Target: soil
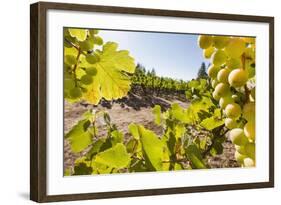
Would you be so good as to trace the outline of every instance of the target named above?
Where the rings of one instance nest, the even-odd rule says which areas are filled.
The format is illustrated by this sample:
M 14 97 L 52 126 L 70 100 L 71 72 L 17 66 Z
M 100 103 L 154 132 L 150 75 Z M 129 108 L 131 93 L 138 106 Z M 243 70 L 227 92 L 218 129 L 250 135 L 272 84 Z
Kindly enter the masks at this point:
M 180 99 L 176 99 L 168 96 L 162 97 L 145 97 L 134 94 L 130 94 L 126 97 L 115 101 L 110 102 L 103 100 L 97 107 L 86 103 L 80 103 L 70 104 L 65 101 L 64 122 L 64 129 L 66 134 L 81 118 L 83 113 L 87 111 L 88 109 L 93 108 L 98 111 L 104 110 L 107 111 L 111 119 L 111 122 L 117 126 L 117 128 L 123 132 L 125 136 L 125 140 L 129 138 L 128 129 L 128 125 L 133 122 L 135 123 L 142 124 L 146 128 L 152 130 L 158 135 L 162 135 L 162 128 L 154 124 L 154 118 L 152 112 L 153 105 L 159 104 L 164 109 L 169 108 L 172 103 L 177 103 L 183 107 L 188 108 L 189 103 Z M 208 163 L 211 168 L 220 168 L 237 167 L 238 165 L 234 157 L 235 149 L 233 144 L 228 139 L 223 145 L 224 149 L 223 154 L 212 157 L 208 157 Z M 78 154 L 73 153 L 70 148 L 69 142 L 65 138 L 64 143 L 64 169 L 73 168 L 75 160 L 83 155 L 88 151 L 86 150 Z M 105 126 L 103 120 L 98 120 L 96 125 L 98 129 L 98 136 L 105 136 L 107 131 Z

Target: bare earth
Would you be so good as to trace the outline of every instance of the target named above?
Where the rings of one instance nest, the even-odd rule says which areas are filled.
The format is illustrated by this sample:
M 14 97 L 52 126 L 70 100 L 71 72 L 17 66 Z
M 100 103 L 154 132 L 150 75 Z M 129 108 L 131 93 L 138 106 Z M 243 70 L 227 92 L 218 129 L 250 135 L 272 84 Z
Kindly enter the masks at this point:
M 110 116 L 112 123 L 116 125 L 118 129 L 122 131 L 125 135 L 125 139 L 129 137 L 128 130 L 128 125 L 133 122 L 141 124 L 148 129 L 152 130 L 159 135 L 162 134 L 162 128 L 154 124 L 154 118 L 152 112 L 152 107 L 156 104 L 160 104 L 162 107 L 167 108 L 173 103 L 177 103 L 186 108 L 190 104 L 187 102 L 183 102 L 179 100 L 169 100 L 158 97 L 148 98 L 150 99 L 145 99 L 135 95 L 131 95 L 131 96 L 121 101 L 113 102 L 114 103 L 102 102 L 99 106 L 93 107 L 92 105 L 76 103 L 77 104 L 70 104 L 65 101 L 64 122 L 64 129 L 66 134 L 71 128 L 74 125 L 81 119 L 82 114 L 90 108 L 94 108 L 98 111 L 102 110 L 106 110 Z M 234 157 L 235 148 L 234 148 L 233 144 L 228 141 L 224 143 L 224 150 L 223 154 L 213 157 L 208 157 L 208 163 L 212 168 L 216 168 L 237 167 L 238 165 Z M 67 140 L 64 140 L 64 169 L 73 168 L 75 160 L 79 157 L 85 154 L 86 151 L 81 153 L 77 154 L 72 153 L 69 144 Z M 106 129 L 101 119 L 97 124 L 99 136 L 106 136 Z

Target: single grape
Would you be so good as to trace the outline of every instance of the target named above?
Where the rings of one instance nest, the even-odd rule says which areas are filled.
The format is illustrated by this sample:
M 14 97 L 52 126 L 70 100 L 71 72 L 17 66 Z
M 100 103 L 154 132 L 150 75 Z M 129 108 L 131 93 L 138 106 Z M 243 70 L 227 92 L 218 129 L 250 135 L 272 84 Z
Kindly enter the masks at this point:
M 227 59 L 227 55 L 226 55 L 225 51 L 224 51 L 220 49 L 218 50 L 217 51 L 213 53 L 212 58 L 212 63 L 217 66 L 220 66 L 225 63 Z
M 228 129 L 233 129 L 237 127 L 237 123 L 236 120 L 235 120 L 231 118 L 226 118 L 224 119 L 225 125 Z
M 81 50 L 86 51 L 94 50 L 93 49 L 94 47 L 94 43 L 92 38 L 90 38 L 84 41 L 80 42 L 79 43 Z
M 213 98 L 218 101 L 220 99 L 220 95 L 219 97 L 215 91 L 212 93 Z
M 230 95 L 226 95 L 226 96 L 220 98 L 219 103 L 220 107 L 223 109 L 229 104 L 234 102 L 234 101 Z
M 86 84 L 84 85 L 88 85 L 92 83 L 93 81 L 93 77 L 91 75 L 85 74 L 87 75 L 83 75 L 81 78 L 81 83 Z
M 243 146 L 235 145 L 235 147 L 236 151 L 243 155 L 246 155 L 247 154 L 245 149 L 245 145 Z
M 228 104 L 225 108 L 225 113 L 228 118 L 236 119 L 237 118 L 241 115 L 241 109 L 239 105 L 240 104 L 235 103 L 232 103 Z
M 246 45 L 243 39 L 236 37 L 232 37 L 234 38 L 231 38 L 227 46 L 225 47 L 225 51 L 229 57 L 234 58 L 238 58 L 242 55 L 245 50 L 246 47 L 244 46 Z
M 216 78 L 217 74 L 220 69 L 220 68 L 214 65 L 210 65 L 212 66 L 209 66 L 208 71 L 208 76 L 212 78 Z
M 243 116 L 247 121 L 251 121 L 254 122 L 255 120 L 255 103 L 253 102 L 248 102 L 250 103 L 246 103 L 243 108 Z
M 86 57 L 86 61 L 91 64 L 93 64 L 99 62 L 100 59 L 98 55 L 96 54 L 88 54 Z
M 250 121 L 246 123 L 244 127 L 244 132 L 246 136 L 247 137 L 252 141 L 256 140 L 255 139 L 255 122 L 251 121 Z
M 97 74 L 97 69 L 94 67 L 87 67 L 89 68 L 85 68 L 87 69 L 85 70 L 88 75 L 92 75 L 93 76 Z
M 198 44 L 200 48 L 205 49 L 211 46 L 213 42 L 212 43 L 212 39 L 213 37 L 209 35 L 200 35 L 198 39 Z
M 65 58 L 65 62 L 66 64 L 71 66 L 72 65 L 76 64 L 77 62 L 76 57 L 73 55 L 66 55 Z
M 232 129 L 229 133 L 229 136 L 232 142 L 236 145 L 242 146 L 247 144 L 248 143 L 248 139 L 247 138 L 244 134 L 244 131 L 240 128 L 236 128 Z
M 251 159 L 255 159 L 255 143 L 248 143 L 245 145 L 245 149 L 247 156 L 251 158 Z
M 215 50 L 215 48 L 211 46 L 208 48 L 203 50 L 203 54 L 206 59 L 212 58 L 211 57 L 214 52 Z
M 234 155 L 236 160 L 239 164 L 244 164 L 244 160 L 246 157 L 246 156 L 236 151 Z
M 240 87 L 245 85 L 248 80 L 248 74 L 245 70 L 241 69 L 235 69 L 231 71 L 228 77 L 228 81 L 231 86 L 236 87 Z
M 230 93 L 230 89 L 228 85 L 224 83 L 220 83 L 216 85 L 214 92 L 215 92 L 217 96 L 221 97 L 225 96 Z
M 229 74 L 231 71 L 230 69 L 224 68 L 225 69 L 221 69 L 218 73 L 217 76 L 217 80 L 220 82 L 224 83 L 228 83 L 228 78 Z
M 70 90 L 74 88 L 75 87 L 75 83 L 74 79 L 66 78 L 64 80 L 64 89 L 66 90 Z
M 74 99 L 79 98 L 82 96 L 82 92 L 80 88 L 78 87 L 74 87 L 76 88 L 71 89 L 69 93 L 70 97 Z
M 218 83 L 217 79 L 213 79 L 211 82 L 212 88 L 215 88 Z
M 98 45 L 102 45 L 103 43 L 103 39 L 99 36 L 94 36 L 94 43 Z
M 247 157 L 247 158 L 244 159 L 244 163 L 243 163 L 245 167 L 254 167 L 255 165 L 255 161 L 252 159 Z
M 226 36 L 215 36 L 213 37 L 213 41 L 214 47 L 216 47 L 217 49 L 221 49 L 225 47 L 229 42 L 230 38 Z

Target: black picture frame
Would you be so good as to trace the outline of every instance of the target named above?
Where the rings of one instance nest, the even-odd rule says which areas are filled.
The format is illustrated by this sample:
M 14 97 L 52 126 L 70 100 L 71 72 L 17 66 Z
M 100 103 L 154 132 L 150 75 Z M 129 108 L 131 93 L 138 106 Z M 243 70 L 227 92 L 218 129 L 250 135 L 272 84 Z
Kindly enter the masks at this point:
M 229 190 L 245 189 L 274 187 L 274 17 L 257 16 L 226 14 L 182 11 L 150 9 L 117 7 L 90 5 L 57 3 L 40 2 L 30 5 L 30 199 L 37 202 L 46 202 L 76 200 L 97 199 L 106 198 L 125 197 L 155 195 L 197 192 L 203 192 Z M 47 128 L 46 124 L 47 108 L 47 100 L 46 61 L 46 12 L 51 9 L 70 11 L 100 12 L 111 13 L 132 14 L 164 17 L 165 16 L 187 18 L 210 19 L 238 21 L 255 22 L 260 22 L 269 24 L 269 94 L 269 164 L 269 181 L 265 182 L 220 185 L 170 188 L 122 191 L 110 192 L 62 195 L 47 195 L 47 182 L 46 137 Z

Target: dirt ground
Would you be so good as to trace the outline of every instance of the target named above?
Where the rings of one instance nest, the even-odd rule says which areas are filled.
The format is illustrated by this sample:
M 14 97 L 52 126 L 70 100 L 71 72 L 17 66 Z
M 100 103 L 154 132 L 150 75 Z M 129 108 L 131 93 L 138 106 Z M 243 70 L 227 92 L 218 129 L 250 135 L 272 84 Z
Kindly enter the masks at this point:
M 187 102 L 183 102 L 179 100 L 171 99 L 156 97 L 150 98 L 146 98 L 135 95 L 129 95 L 131 96 L 113 102 L 109 102 L 105 101 L 101 102 L 98 106 L 93 107 L 92 105 L 80 103 L 70 104 L 65 101 L 64 122 L 64 129 L 66 134 L 71 128 L 74 125 L 81 119 L 82 114 L 90 108 L 94 108 L 98 111 L 102 110 L 106 110 L 110 116 L 112 123 L 116 125 L 118 129 L 122 131 L 125 135 L 125 139 L 129 137 L 128 130 L 128 125 L 133 122 L 141 124 L 148 129 L 152 130 L 159 135 L 163 133 L 161 127 L 155 125 L 152 111 L 152 107 L 156 104 L 160 104 L 163 108 L 167 108 L 173 103 L 177 103 L 186 108 L 190 104 Z M 234 157 L 235 150 L 234 146 L 230 141 L 226 141 L 223 145 L 224 146 L 224 150 L 223 154 L 213 157 L 208 157 L 208 163 L 211 168 L 216 168 L 237 167 L 238 165 Z M 86 151 L 78 154 L 75 154 L 71 152 L 70 146 L 67 140 L 64 140 L 64 169 L 72 168 L 76 159 L 81 156 L 85 154 Z M 102 120 L 97 121 L 98 132 L 98 136 L 106 136 L 106 129 L 104 125 Z

